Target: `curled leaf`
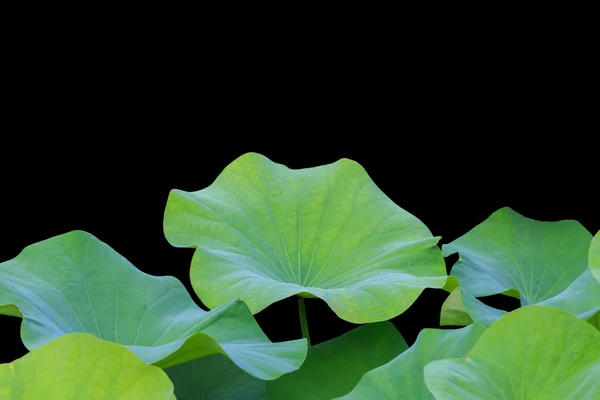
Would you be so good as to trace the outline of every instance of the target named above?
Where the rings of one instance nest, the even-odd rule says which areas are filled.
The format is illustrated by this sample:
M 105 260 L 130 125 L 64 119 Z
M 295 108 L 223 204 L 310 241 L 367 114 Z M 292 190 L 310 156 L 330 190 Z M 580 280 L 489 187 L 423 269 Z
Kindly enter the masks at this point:
M 462 302 L 472 319 L 487 326 L 501 317 L 505 313 L 485 305 L 474 298 L 502 293 L 516 297 L 517 291 L 523 306 L 537 304 L 560 308 L 571 312 L 586 320 L 600 311 L 600 283 L 594 279 L 588 266 L 588 253 L 592 236 L 580 223 L 571 220 L 546 222 L 529 219 L 506 207 L 495 212 L 485 221 L 458 239 L 441 247 L 445 256 L 458 252 L 460 257 L 451 272 L 460 282 Z
M 106 244 L 87 232 L 74 231 L 28 246 L 15 259 L 0 263 L 0 306 L 0 312 L 6 313 L 18 307 L 24 317 L 20 336 L 28 349 L 33 350 L 65 334 L 77 332 L 88 332 L 100 338 L 126 346 L 147 363 L 165 368 L 196 358 L 216 353 L 224 354 L 246 372 L 261 379 L 275 379 L 281 375 L 295 370 L 302 364 L 307 352 L 305 339 L 273 344 L 264 334 L 243 302 L 235 299 L 209 312 L 200 309 L 193 301 L 180 281 L 170 276 L 151 276 L 140 271 Z

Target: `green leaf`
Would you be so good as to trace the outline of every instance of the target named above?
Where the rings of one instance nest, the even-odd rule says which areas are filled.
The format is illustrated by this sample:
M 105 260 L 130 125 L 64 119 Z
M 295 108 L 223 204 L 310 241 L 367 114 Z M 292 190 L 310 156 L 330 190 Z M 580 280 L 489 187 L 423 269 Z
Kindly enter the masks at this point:
M 465 307 L 461 298 L 461 291 L 460 287 L 456 287 L 447 298 L 443 304 L 440 316 L 440 326 L 465 326 L 473 323 L 473 320 Z
M 600 330 L 600 313 L 596 313 L 594 316 L 587 320 L 588 323 Z
M 590 246 L 589 251 L 589 265 L 593 276 L 600 282 L 600 230 L 594 237 Z
M 442 289 L 451 293 L 455 289 L 460 286 L 460 284 L 458 280 L 455 276 L 449 275 L 446 282 Z
M 488 326 L 506 313 L 485 305 L 475 298 L 501 293 L 521 298 L 521 305 L 539 304 L 560 308 L 571 312 L 586 320 L 600 310 L 600 283 L 593 278 L 588 267 L 588 251 L 591 239 L 590 233 L 576 221 L 541 222 L 526 218 L 507 207 L 495 212 L 485 221 L 460 238 L 442 247 L 445 256 L 458 252 L 460 256 L 451 273 L 460 280 L 462 302 L 473 320 Z M 442 313 L 452 304 L 443 304 Z
M 266 400 L 265 381 L 256 378 L 246 373 L 238 367 L 228 358 L 220 354 L 214 354 L 168 368 L 164 370 L 175 385 L 175 394 L 178 400 L 216 400 L 220 399 L 235 400 Z
M 597 399 L 600 392 L 600 332 L 567 311 L 544 306 L 526 306 L 507 314 L 494 323 L 480 338 L 465 358 L 438 360 L 425 366 L 425 382 L 437 400 L 524 399 L 553 399 L 568 400 Z
M 350 400 L 396 399 L 426 400 L 435 399 L 424 384 L 423 368 L 431 361 L 449 357 L 462 357 L 469 351 L 484 331 L 484 327 L 478 324 L 472 324 L 464 328 L 452 330 L 424 329 L 420 332 L 416 342 L 410 348 L 388 363 L 366 373 L 352 391 L 339 399 Z
M 295 370 L 302 364 L 307 352 L 305 339 L 280 343 L 270 343 L 243 302 L 235 299 L 207 313 L 195 304 L 180 281 L 170 276 L 155 277 L 141 272 L 107 245 L 90 234 L 80 231 L 73 231 L 26 247 L 15 259 L 0 263 L 0 305 L 15 304 L 24 315 L 21 333 L 22 341 L 29 350 L 37 348 L 64 334 L 76 332 L 87 332 L 105 340 L 125 345 L 146 362 L 165 368 L 196 358 L 215 353 L 222 353 L 251 375 L 263 379 L 275 379 L 281 375 Z
M 600 230 L 594 237 L 590 246 L 589 253 L 589 265 L 591 274 L 600 282 Z M 600 312 L 597 312 L 594 316 L 587 320 L 600 331 Z
M 177 247 L 197 247 L 191 267 L 192 286 L 205 305 L 212 308 L 238 297 L 247 303 L 254 314 L 273 303 L 295 294 L 318 297 L 324 300 L 340 318 L 355 323 L 367 323 L 387 320 L 400 314 L 410 306 L 425 288 L 442 288 L 447 278 L 444 261 L 437 244 L 439 237 L 434 237 L 423 223 L 391 201 L 375 184 L 361 166 L 353 161 L 344 158 L 332 164 L 312 168 L 292 170 L 255 153 L 247 153 L 228 165 L 212 185 L 202 190 L 190 193 L 173 189 L 169 195 L 164 218 L 164 231 L 168 242 Z
M 3 315 L 12 316 L 22 318 L 23 316 L 20 310 L 15 305 L 11 304 L 6 304 L 8 305 L 4 305 L 0 306 L 0 314 Z
M 173 384 L 161 368 L 147 365 L 124 346 L 102 340 L 90 334 L 82 333 L 64 335 L 29 353 L 12 363 L 0 365 L 0 398 L 7 400 L 74 400 L 78 399 L 95 400 L 125 400 L 136 399 L 159 400 L 176 400 L 173 391 Z
M 467 292 L 461 289 L 461 298 L 465 307 L 468 311 L 469 315 L 476 321 L 484 326 L 488 327 L 498 319 L 507 313 L 506 311 L 494 308 L 485 304 Z
M 589 268 L 579 277 L 564 291 L 555 296 L 543 301 L 537 304 L 563 309 L 577 315 L 580 319 L 587 320 L 600 311 L 600 282 L 596 281 L 592 275 Z
M 518 299 L 520 299 L 520 293 L 515 289 L 510 289 L 506 291 L 501 293 L 501 294 Z
M 388 362 L 396 356 L 408 348 L 403 338 L 391 323 L 386 321 L 361 326 L 339 337 L 309 348 L 306 360 L 299 370 L 266 383 L 267 392 L 270 400 L 328 400 L 345 394 L 351 391 L 365 373 Z

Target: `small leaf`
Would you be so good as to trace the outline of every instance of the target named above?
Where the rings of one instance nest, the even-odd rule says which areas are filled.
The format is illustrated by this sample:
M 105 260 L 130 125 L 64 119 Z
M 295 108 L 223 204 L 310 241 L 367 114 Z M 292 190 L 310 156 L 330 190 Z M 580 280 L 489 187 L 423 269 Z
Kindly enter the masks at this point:
M 6 304 L 8 305 L 4 305 L 0 306 L 0 314 L 3 315 L 12 316 L 20 318 L 24 317 L 23 316 L 20 310 L 15 305 L 11 304 Z
M 460 238 L 442 247 L 445 257 L 458 251 L 460 258 L 452 269 L 452 274 L 460 280 L 462 302 L 472 319 L 488 327 L 506 313 L 485 305 L 475 298 L 500 293 L 520 298 L 522 305 L 540 304 L 559 308 L 572 312 L 585 321 L 600 311 L 600 283 L 593 278 L 588 267 L 588 252 L 591 240 L 591 234 L 576 221 L 541 222 L 526 218 L 507 207 L 495 212 L 485 221 Z
M 180 281 L 170 276 L 155 277 L 141 272 L 106 244 L 89 234 L 81 231 L 74 231 L 28 246 L 15 259 L 0 263 L 0 304 L 15 304 L 24 315 L 21 332 L 23 343 L 30 350 L 37 348 L 64 334 L 76 332 L 87 332 L 105 340 L 125 345 L 146 362 L 165 368 L 196 358 L 216 353 L 222 353 L 251 375 L 261 379 L 275 379 L 281 375 L 295 370 L 302 364 L 307 352 L 305 339 L 280 343 L 271 343 L 261 330 L 246 305 L 235 299 L 209 312 L 200 309 L 193 301 Z M 0 312 L 16 309 L 4 306 Z
M 246 373 L 226 357 L 220 354 L 215 354 L 183 363 L 164 370 L 175 386 L 175 394 L 178 400 L 218 400 L 222 399 L 233 400 L 266 400 L 265 381 L 256 378 Z
M 600 230 L 594 237 L 590 246 L 589 253 L 589 265 L 591 274 L 595 277 L 596 280 L 600 282 Z M 587 321 L 599 330 L 600 330 L 600 310 L 592 317 Z
M 347 159 L 315 168 L 292 170 L 255 153 L 248 153 L 238 158 L 225 168 L 212 185 L 202 190 L 190 193 L 179 190 L 171 190 L 164 215 L 164 231 L 168 242 L 177 247 L 196 247 L 190 273 L 193 289 L 210 309 L 240 297 L 255 314 L 273 303 L 296 294 L 322 298 L 340 318 L 355 323 L 367 323 L 387 320 L 405 311 L 425 288 L 442 288 L 447 278 L 444 260 L 437 245 L 440 237 L 434 237 L 423 223 L 390 200 L 375 184 L 359 164 Z
M 90 334 L 82 333 L 64 335 L 29 353 L 12 363 L 0 365 L 0 398 L 7 400 L 77 400 L 81 399 L 92 400 L 125 400 L 136 399 L 159 400 L 175 400 L 173 392 L 173 384 L 160 368 L 146 364 L 124 346 L 102 340 Z
M 454 330 L 426 329 L 422 330 L 413 346 L 388 363 L 366 373 L 352 391 L 338 400 L 406 399 L 415 400 L 420 399 L 427 400 L 434 399 L 425 384 L 423 372 L 425 366 L 431 361 L 449 357 L 462 357 L 469 351 L 485 330 L 483 326 L 475 323 L 463 328 Z
M 588 323 L 600 330 L 600 313 L 596 313 L 594 316 L 587 320 Z
M 599 230 L 592 240 L 589 250 L 589 265 L 593 276 L 600 282 L 600 232 Z
M 455 276 L 450 275 L 447 279 L 446 283 L 442 289 L 448 292 L 454 291 L 458 286 L 459 288 L 460 284 L 458 280 Z
M 465 326 L 473 323 L 473 321 L 466 309 L 461 298 L 461 292 L 460 287 L 456 287 L 450 294 L 442 305 L 440 317 L 440 326 Z
M 267 382 L 267 391 L 270 400 L 328 400 L 348 393 L 359 381 L 366 372 L 388 362 L 408 347 L 400 334 L 391 323 L 386 321 L 361 326 L 341 336 L 326 342 L 310 347 L 306 360 L 299 370 L 283 376 L 276 380 Z
M 526 306 L 505 315 L 484 332 L 465 358 L 445 359 L 431 362 L 425 368 L 425 379 L 427 386 L 437 400 L 519 399 L 553 399 L 568 400 L 597 399 L 600 392 L 600 333 L 590 325 L 567 311 L 544 306 Z

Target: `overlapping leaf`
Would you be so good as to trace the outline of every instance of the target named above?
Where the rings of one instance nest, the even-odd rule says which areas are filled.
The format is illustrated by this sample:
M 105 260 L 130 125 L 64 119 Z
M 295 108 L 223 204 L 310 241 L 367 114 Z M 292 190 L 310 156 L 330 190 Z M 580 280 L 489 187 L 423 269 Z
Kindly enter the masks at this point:
M 16 307 L 5 307 L 12 304 L 16 306 L 24 316 L 21 332 L 22 339 L 27 349 L 35 349 L 66 333 L 87 332 L 103 339 L 125 345 L 146 362 L 165 368 L 196 358 L 215 353 L 222 353 L 251 375 L 263 379 L 274 379 L 281 375 L 295 370 L 302 364 L 307 352 L 305 339 L 280 343 L 271 343 L 261 330 L 245 304 L 238 300 L 233 300 L 209 312 L 204 311 L 196 306 L 180 281 L 171 276 L 155 277 L 141 272 L 107 245 L 88 233 L 75 231 L 28 246 L 15 259 L 0 263 L 0 306 L 0 312 L 14 311 Z
M 600 282 L 600 230 L 594 237 L 590 246 L 589 253 L 589 265 L 593 276 Z
M 600 332 L 571 313 L 557 308 L 536 305 L 523 307 L 504 316 L 492 324 L 481 336 L 466 357 L 434 361 L 425 367 L 425 380 L 427 386 L 438 400 L 520 399 L 551 399 L 570 400 L 597 399 L 600 392 Z
M 166 373 L 175 385 L 175 394 L 178 400 L 266 400 L 267 396 L 265 388 L 265 381 L 256 378 L 246 373 L 238 367 L 228 358 L 220 354 L 214 354 L 190 361 L 165 369 Z
M 247 153 L 228 165 L 211 186 L 197 192 L 171 191 L 165 211 L 164 226 L 165 236 L 172 245 L 180 247 L 197 247 L 191 266 L 191 278 L 193 287 L 203 303 L 212 308 L 238 297 L 247 303 L 253 314 L 273 303 L 295 294 L 322 298 L 340 318 L 356 323 L 376 322 L 389 319 L 405 311 L 426 287 L 439 288 L 445 285 L 447 276 L 444 261 L 437 244 L 439 237 L 434 237 L 423 223 L 391 201 L 375 184 L 360 165 L 347 159 L 320 167 L 292 170 L 255 153 Z
M 590 246 L 589 253 L 589 263 L 590 271 L 597 281 L 600 282 L 600 230 L 594 237 Z M 587 321 L 599 330 L 600 330 L 600 311 L 593 316 Z
M 462 301 L 471 318 L 487 327 L 506 313 L 485 305 L 475 298 L 500 293 L 514 295 L 517 291 L 522 305 L 538 304 L 561 308 L 571 312 L 586 320 L 590 318 L 600 310 L 600 283 L 594 279 L 588 266 L 588 253 L 592 235 L 576 221 L 541 222 L 524 217 L 508 207 L 495 212 L 485 221 L 460 238 L 442 248 L 445 257 L 458 251 L 460 258 L 450 271 L 459 281 Z M 450 297 L 443 306 L 442 317 L 447 310 L 456 308 L 456 304 L 449 304 L 454 299 Z M 452 321 L 442 319 L 441 324 L 448 324 Z
M 385 321 L 361 326 L 341 336 L 310 348 L 305 362 L 299 370 L 283 376 L 266 384 L 267 392 L 270 400 L 328 400 L 345 394 L 351 391 L 365 373 L 388 362 L 408 347 L 400 334 L 390 322 Z
M 422 330 L 412 347 L 388 363 L 366 373 L 352 391 L 338 400 L 407 399 L 415 400 L 419 399 L 428 400 L 435 399 L 425 385 L 424 376 L 424 368 L 430 361 L 451 357 L 462 357 L 470 350 L 481 335 L 486 329 L 480 324 L 472 324 L 464 328 L 453 330 L 427 329 Z
M 23 357 L 9 364 L 0 364 L 0 398 L 7 400 L 127 400 L 136 399 L 159 400 L 175 400 L 172 383 L 162 369 L 145 363 L 124 346 L 102 340 L 88 333 L 73 333 L 64 335 L 29 353 Z
M 445 301 L 442 308 L 440 318 L 440 326 L 466 326 L 474 322 L 473 320 L 464 304 L 462 299 L 460 287 L 457 287 L 452 290 L 450 294 Z

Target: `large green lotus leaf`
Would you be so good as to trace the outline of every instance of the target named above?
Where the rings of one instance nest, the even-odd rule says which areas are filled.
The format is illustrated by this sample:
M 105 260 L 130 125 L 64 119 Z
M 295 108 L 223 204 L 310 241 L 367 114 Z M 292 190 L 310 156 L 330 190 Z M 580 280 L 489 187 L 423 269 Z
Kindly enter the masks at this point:
M 127 348 L 121 345 L 105 341 L 86 333 L 73 333 L 62 336 L 10 363 L 0 365 L 0 398 L 7 400 L 120 400 L 142 399 L 153 400 L 175 400 L 173 384 L 163 370 L 155 366 L 147 365 Z
M 588 253 L 592 236 L 579 222 L 569 220 L 554 222 L 545 222 L 529 219 L 506 207 L 495 212 L 485 221 L 460 238 L 442 247 L 445 256 L 458 252 L 460 257 L 452 269 L 452 275 L 457 277 L 460 283 L 462 302 L 472 319 L 488 327 L 506 313 L 483 304 L 475 298 L 501 293 L 519 297 L 522 305 L 545 305 L 565 309 L 586 320 L 600 311 L 600 283 L 594 279 L 588 267 Z M 442 313 L 451 308 L 457 308 L 449 300 L 442 307 Z M 514 295 L 515 290 L 520 296 Z
M 366 373 L 352 391 L 337 400 L 408 399 L 414 400 L 418 399 L 429 400 L 434 398 L 426 387 L 423 374 L 424 367 L 431 361 L 451 357 L 462 357 L 469 351 L 484 331 L 484 327 L 478 324 L 472 324 L 464 328 L 452 330 L 424 329 L 420 332 L 415 343 L 407 350 L 388 363 Z
M 265 388 L 265 381 L 256 378 L 246 373 L 238 367 L 228 358 L 220 354 L 214 354 L 190 361 L 165 369 L 165 371 L 175 386 L 175 394 L 178 400 L 266 400 L 267 396 Z
M 600 394 L 600 332 L 571 313 L 557 308 L 535 305 L 520 308 L 502 317 L 486 330 L 465 357 L 434 361 L 425 367 L 425 379 L 427 386 L 438 400 L 518 399 L 567 400 L 598 399 Z
M 322 298 L 340 318 L 355 323 L 367 323 L 387 320 L 405 311 L 425 288 L 442 288 L 447 278 L 444 261 L 437 244 L 439 237 L 434 237 L 423 223 L 390 200 L 375 184 L 360 165 L 348 159 L 342 159 L 332 164 L 312 168 L 292 170 L 255 153 L 248 153 L 238 158 L 225 168 L 212 185 L 197 192 L 170 191 L 164 218 L 164 231 L 167 239 L 173 246 L 197 248 L 192 261 L 191 274 L 192 286 L 205 305 L 212 308 L 238 297 L 245 301 L 254 314 L 273 303 L 295 294 Z
M 594 237 L 590 246 L 589 251 L 589 265 L 591 269 L 592 275 L 600 282 L 600 230 Z
M 87 332 L 105 340 L 125 345 L 146 362 L 164 368 L 213 353 L 222 353 L 251 375 L 263 379 L 275 379 L 281 375 L 296 370 L 302 363 L 307 352 L 305 339 L 280 343 L 271 343 L 259 327 L 246 305 L 241 300 L 233 300 L 209 312 L 200 309 L 193 301 L 180 281 L 170 276 L 157 277 L 143 273 L 107 245 L 90 234 L 80 231 L 73 231 L 26 247 L 15 259 L 0 263 L 0 305 L 14 304 L 24 316 L 21 331 L 22 341 L 29 350 L 35 349 L 66 333 Z M 1 307 L 0 312 L 14 310 L 15 307 Z
M 408 348 L 404 340 L 400 334 L 390 322 L 385 321 L 361 326 L 339 337 L 309 348 L 306 360 L 299 370 L 283 376 L 276 380 L 267 382 L 266 387 L 270 400 L 328 400 L 345 394 L 351 391 L 365 373 L 388 362 Z

